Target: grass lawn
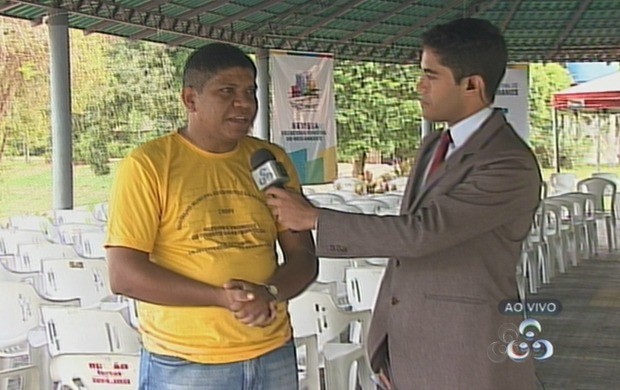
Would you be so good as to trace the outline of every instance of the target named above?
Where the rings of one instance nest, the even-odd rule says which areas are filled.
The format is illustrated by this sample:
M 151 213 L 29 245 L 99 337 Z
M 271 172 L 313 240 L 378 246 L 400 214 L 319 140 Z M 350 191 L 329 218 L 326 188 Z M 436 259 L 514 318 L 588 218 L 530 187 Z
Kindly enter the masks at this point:
M 0 220 L 11 215 L 29 213 L 40 214 L 53 208 L 52 175 L 52 165 L 41 159 L 32 159 L 28 164 L 22 160 L 3 160 L 0 164 Z M 105 176 L 96 176 L 88 165 L 78 165 L 73 167 L 74 182 L 73 197 L 74 207 L 84 206 L 91 208 L 95 204 L 107 200 L 111 182 L 118 162 L 110 163 L 112 174 Z
M 52 180 L 52 166 L 41 159 L 32 159 L 28 164 L 22 160 L 13 159 L 0 162 L 0 221 L 11 215 L 27 213 L 41 214 L 53 208 Z M 110 163 L 112 174 L 105 176 L 96 176 L 88 165 L 80 165 L 74 166 L 74 207 L 86 207 L 91 208 L 95 204 L 107 200 L 111 182 L 115 172 L 118 162 Z M 586 166 L 573 169 L 566 169 L 561 172 L 574 173 L 580 179 L 588 177 L 597 170 L 595 166 Z M 620 175 L 620 167 L 603 167 L 600 171 L 612 172 Z M 553 169 L 543 169 L 543 178 L 547 180 Z

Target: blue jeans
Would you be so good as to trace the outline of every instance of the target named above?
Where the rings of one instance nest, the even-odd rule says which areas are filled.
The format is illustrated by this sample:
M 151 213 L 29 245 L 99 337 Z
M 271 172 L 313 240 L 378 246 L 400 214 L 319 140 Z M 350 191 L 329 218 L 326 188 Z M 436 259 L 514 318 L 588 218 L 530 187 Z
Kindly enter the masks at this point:
M 180 358 L 151 353 L 143 349 L 141 354 L 140 369 L 139 390 L 294 390 L 298 389 L 298 382 L 296 356 L 296 351 L 293 342 L 289 342 L 283 346 L 273 351 L 259 357 L 241 362 L 222 364 L 203 364 L 191 362 Z

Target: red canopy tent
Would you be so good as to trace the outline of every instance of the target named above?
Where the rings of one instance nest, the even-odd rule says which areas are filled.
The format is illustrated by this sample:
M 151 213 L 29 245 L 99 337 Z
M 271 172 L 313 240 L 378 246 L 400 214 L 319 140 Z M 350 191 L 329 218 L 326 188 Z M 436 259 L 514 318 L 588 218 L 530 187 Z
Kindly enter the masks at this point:
M 597 78 L 592 80 L 569 88 L 554 94 L 553 99 L 553 107 L 558 110 L 566 110 L 620 112 L 620 72 L 616 72 L 609 75 Z
M 615 114 L 620 113 L 620 71 L 591 80 L 556 93 L 553 96 L 552 105 L 554 109 L 554 124 L 556 171 L 560 173 L 560 155 L 559 146 L 560 142 L 559 137 L 557 111 L 570 111 L 576 115 L 580 112 L 587 112 L 597 114 L 598 124 L 599 130 L 597 134 L 596 144 L 597 150 L 597 169 L 600 169 L 601 159 L 601 118 L 600 114 Z

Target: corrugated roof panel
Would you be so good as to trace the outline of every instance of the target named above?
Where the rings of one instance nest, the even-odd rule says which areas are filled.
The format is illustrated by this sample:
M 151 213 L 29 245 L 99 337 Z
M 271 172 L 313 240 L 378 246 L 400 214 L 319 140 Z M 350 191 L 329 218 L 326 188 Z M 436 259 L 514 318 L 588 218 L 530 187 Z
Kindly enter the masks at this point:
M 420 34 L 430 26 L 464 16 L 484 17 L 505 30 L 511 56 L 520 61 L 534 60 L 573 59 L 582 60 L 585 54 L 591 60 L 619 60 L 620 56 L 620 1 L 616 0 L 595 0 L 588 2 L 577 0 L 420 0 L 414 1 L 380 0 L 327 0 L 323 1 L 285 0 L 270 3 L 262 0 L 234 0 L 226 2 L 214 0 L 60 0 L 60 5 L 70 13 L 70 27 L 97 32 L 195 47 L 211 40 L 224 40 L 238 45 L 257 47 L 263 46 L 286 49 L 301 47 L 308 51 L 325 51 L 327 47 L 342 58 L 402 62 L 404 53 L 409 56 L 419 50 Z M 10 0 L 0 0 L 0 15 L 40 21 L 57 0 L 21 0 L 17 3 Z M 186 39 L 187 34 L 202 35 L 196 39 Z

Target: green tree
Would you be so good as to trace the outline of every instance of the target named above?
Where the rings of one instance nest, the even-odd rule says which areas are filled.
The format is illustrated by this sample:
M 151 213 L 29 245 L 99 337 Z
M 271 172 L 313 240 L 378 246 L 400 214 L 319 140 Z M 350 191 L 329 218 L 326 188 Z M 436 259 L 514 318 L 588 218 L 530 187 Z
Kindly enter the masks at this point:
M 334 72 L 339 153 L 341 159 L 360 158 L 361 154 L 376 150 L 388 155 L 398 154 L 402 155 L 403 151 L 414 151 L 419 142 L 419 127 L 421 115 L 416 88 L 416 81 L 420 73 L 417 66 L 409 65 L 385 64 L 366 62 L 341 61 L 336 64 Z
M 551 102 L 553 94 L 562 90 L 570 86 L 571 78 L 567 70 L 559 64 L 554 63 L 544 64 L 533 63 L 529 67 L 529 101 L 530 111 L 529 115 L 530 125 L 530 143 L 543 168 L 551 167 L 553 163 L 554 149 L 554 137 L 552 125 L 552 111 Z M 573 148 L 573 150 L 562 148 L 563 153 L 573 153 L 578 151 Z

